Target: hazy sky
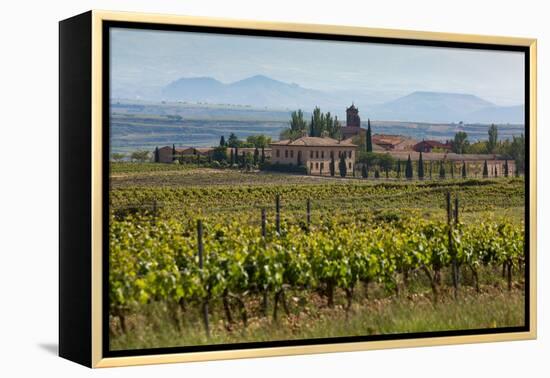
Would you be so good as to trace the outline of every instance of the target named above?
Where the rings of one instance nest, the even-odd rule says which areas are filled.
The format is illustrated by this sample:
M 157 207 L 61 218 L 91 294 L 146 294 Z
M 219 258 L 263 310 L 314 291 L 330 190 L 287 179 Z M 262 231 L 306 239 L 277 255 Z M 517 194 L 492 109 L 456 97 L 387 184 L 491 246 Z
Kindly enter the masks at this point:
M 116 28 L 111 30 L 111 49 L 112 85 L 114 92 L 120 91 L 142 93 L 149 90 L 154 90 L 182 77 L 212 77 L 226 83 L 261 74 L 280 81 L 296 83 L 303 87 L 327 91 L 357 91 L 376 92 L 388 100 L 415 91 L 432 91 L 473 94 L 499 105 L 516 105 L 524 103 L 524 53 L 374 44 L 259 37 L 249 37 L 166 31 L 148 31 Z

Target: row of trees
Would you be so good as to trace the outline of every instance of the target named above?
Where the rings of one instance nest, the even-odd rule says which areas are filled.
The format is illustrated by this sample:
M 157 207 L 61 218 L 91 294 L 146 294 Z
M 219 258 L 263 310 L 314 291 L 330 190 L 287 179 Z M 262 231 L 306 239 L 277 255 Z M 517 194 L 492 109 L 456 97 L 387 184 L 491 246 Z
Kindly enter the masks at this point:
M 338 116 L 332 116 L 330 112 L 322 113 L 319 107 L 315 107 L 312 113 L 310 122 L 309 123 L 305 120 L 303 111 L 300 109 L 291 113 L 291 119 L 289 123 L 289 127 L 281 132 L 280 137 L 282 139 L 296 139 L 306 135 L 313 137 L 319 137 L 326 135 L 332 138 L 339 139 L 341 138 L 341 125 L 337 117 Z
M 234 133 L 230 133 L 227 141 L 223 135 L 220 138 L 219 147 L 245 148 L 264 148 L 268 147 L 271 142 L 271 137 L 266 136 L 262 134 L 258 135 L 252 135 L 247 137 L 246 140 L 240 140 Z
M 361 176 L 365 178 L 369 178 L 369 171 L 374 168 L 374 177 L 379 179 L 381 172 L 385 173 L 387 179 L 390 175 L 390 171 L 394 171 L 397 178 L 403 177 L 409 179 L 416 177 L 421 180 L 427 177 L 431 178 L 438 177 L 443 179 L 450 175 L 451 178 L 457 177 L 468 178 L 468 172 L 467 165 L 464 160 L 458 169 L 455 162 L 435 161 L 425 162 L 420 152 L 418 162 L 413 162 L 409 154 L 407 161 L 395 160 L 391 155 L 366 152 L 361 152 L 358 161 L 361 166 Z M 499 172 L 497 167 L 493 166 L 490 170 L 486 159 L 485 159 L 481 175 L 485 178 L 501 176 L 508 177 L 512 175 L 519 175 L 518 170 L 511 172 L 508 160 L 505 160 L 502 171 L 503 172 Z
M 519 136 L 513 136 L 512 139 L 498 140 L 498 127 L 493 124 L 488 129 L 488 139 L 485 141 L 479 141 L 472 143 L 468 140 L 468 136 L 466 132 L 462 131 L 457 132 L 454 137 L 450 142 L 452 151 L 458 154 L 496 154 L 501 155 L 507 159 L 514 160 L 518 169 L 523 172 L 525 164 L 525 139 L 523 133 Z

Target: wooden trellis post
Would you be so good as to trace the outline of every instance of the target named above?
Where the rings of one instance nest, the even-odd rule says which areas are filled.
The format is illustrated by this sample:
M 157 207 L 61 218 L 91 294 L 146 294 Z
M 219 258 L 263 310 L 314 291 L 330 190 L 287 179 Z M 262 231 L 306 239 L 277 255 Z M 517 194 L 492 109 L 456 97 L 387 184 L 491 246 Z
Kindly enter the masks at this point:
M 311 220 L 311 201 L 308 197 L 307 202 L 306 211 L 307 229 L 309 231 Z
M 280 233 L 280 196 L 278 193 L 276 196 L 276 230 L 279 235 Z
M 265 239 L 266 237 L 266 211 L 263 207 L 261 210 L 261 233 L 263 238 Z
M 451 255 L 452 265 L 452 277 L 454 290 L 454 294 L 455 300 L 458 299 L 458 271 L 456 251 L 453 247 L 453 234 L 452 236 L 453 228 L 453 214 L 451 198 L 451 193 L 448 191 L 446 195 L 447 213 L 448 235 L 449 251 Z M 455 220 L 457 215 L 457 209 L 455 209 Z
M 204 261 L 203 256 L 204 252 L 203 239 L 203 227 L 202 220 L 198 219 L 197 222 L 197 243 L 198 247 L 199 267 L 202 270 L 204 266 Z M 210 337 L 209 321 L 208 316 L 208 296 L 203 302 L 202 311 L 202 315 L 206 333 L 207 337 Z M 208 287 L 207 290 L 208 292 Z

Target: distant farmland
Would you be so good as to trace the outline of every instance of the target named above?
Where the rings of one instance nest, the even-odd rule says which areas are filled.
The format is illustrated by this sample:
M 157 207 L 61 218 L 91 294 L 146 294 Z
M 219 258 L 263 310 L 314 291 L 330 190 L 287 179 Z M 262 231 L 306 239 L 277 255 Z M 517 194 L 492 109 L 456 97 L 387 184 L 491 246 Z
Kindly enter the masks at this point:
M 115 101 L 111 106 L 111 148 L 113 152 L 126 152 L 141 149 L 151 150 L 158 146 L 175 144 L 179 146 L 210 146 L 218 144 L 221 136 L 228 136 L 232 131 L 240 138 L 245 138 L 250 135 L 265 134 L 276 140 L 281 130 L 287 127 L 291 109 L 262 109 L 243 106 L 202 104 L 169 103 L 119 102 Z M 428 139 L 444 140 L 452 138 L 457 131 L 467 131 L 470 140 L 486 139 L 488 126 L 483 124 L 437 124 L 410 122 L 383 121 L 371 120 L 374 133 L 405 135 L 417 140 Z M 503 139 L 522 134 L 524 125 L 499 125 L 499 138 Z M 368 114 L 362 114 L 362 122 L 366 123 Z M 345 126 L 345 119 L 340 116 L 341 121 Z M 305 112 L 306 119 L 311 115 Z

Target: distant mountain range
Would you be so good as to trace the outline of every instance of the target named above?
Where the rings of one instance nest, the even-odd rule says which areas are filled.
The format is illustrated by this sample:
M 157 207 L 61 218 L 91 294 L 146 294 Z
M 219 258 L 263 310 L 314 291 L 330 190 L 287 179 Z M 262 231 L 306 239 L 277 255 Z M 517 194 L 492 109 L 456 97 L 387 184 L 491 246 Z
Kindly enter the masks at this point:
M 361 117 L 379 120 L 452 123 L 452 122 L 487 123 L 524 123 L 524 106 L 499 106 L 471 94 L 433 92 L 415 92 L 384 103 L 371 105 L 367 95 L 364 99 L 367 103 L 361 103 L 361 98 L 357 99 L 357 94 L 331 93 L 304 88 L 294 83 L 286 83 L 261 75 L 257 75 L 235 82 L 226 84 L 210 77 L 181 78 L 169 84 L 162 89 L 161 96 L 163 100 L 171 101 L 202 102 L 218 104 L 227 104 L 248 105 L 256 107 L 296 109 L 300 108 L 309 112 L 316 106 L 320 106 L 322 110 L 329 110 L 337 114 L 343 114 L 346 107 L 353 101 L 359 106 Z
M 407 121 L 432 122 L 445 122 L 492 123 L 523 123 L 524 111 L 523 105 L 504 107 L 499 106 L 471 94 L 432 92 L 422 92 L 418 91 L 378 106 L 371 110 L 372 118 L 380 120 Z
M 298 105 L 304 108 L 309 108 L 317 105 L 326 107 L 331 101 L 330 96 L 320 91 L 304 88 L 294 83 L 290 84 L 275 80 L 262 75 L 258 75 L 228 84 L 223 83 L 210 77 L 182 78 L 167 85 L 162 91 L 162 97 L 167 100 L 172 100 L 194 102 L 205 102 L 223 104 L 230 104 L 249 105 L 257 107 L 294 108 Z

